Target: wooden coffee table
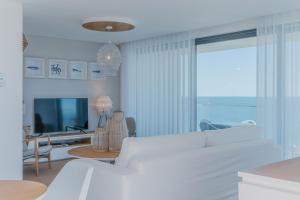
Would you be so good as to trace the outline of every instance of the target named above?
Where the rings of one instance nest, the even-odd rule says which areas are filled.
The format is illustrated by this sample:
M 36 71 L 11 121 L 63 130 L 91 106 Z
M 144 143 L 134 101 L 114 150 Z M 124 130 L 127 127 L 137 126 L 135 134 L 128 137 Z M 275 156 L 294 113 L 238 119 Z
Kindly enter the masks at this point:
M 47 190 L 47 186 L 41 183 L 29 181 L 8 180 L 1 180 L 0 183 L 0 200 L 33 200 L 42 198 Z
M 92 148 L 92 146 L 86 146 L 82 147 L 79 147 L 71 149 L 67 152 L 73 157 L 80 158 L 89 158 L 101 161 L 115 161 L 115 159 L 119 156 L 120 152 L 121 151 L 110 151 L 106 152 L 98 151 Z

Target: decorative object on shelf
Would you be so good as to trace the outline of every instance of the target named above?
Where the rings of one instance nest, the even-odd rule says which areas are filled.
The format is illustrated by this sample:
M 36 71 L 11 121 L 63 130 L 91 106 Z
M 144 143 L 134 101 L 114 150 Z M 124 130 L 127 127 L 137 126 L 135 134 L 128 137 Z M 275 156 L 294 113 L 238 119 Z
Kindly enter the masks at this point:
M 24 76 L 27 78 L 45 78 L 45 60 L 42 58 L 25 57 L 24 64 Z
M 102 96 L 97 99 L 96 107 L 99 113 L 99 116 L 98 127 L 95 132 L 93 143 L 93 147 L 95 150 L 104 151 L 108 151 L 109 149 L 109 135 L 108 124 L 110 112 L 112 108 L 112 102 L 109 96 Z
M 92 80 L 100 80 L 104 79 L 103 72 L 103 71 L 100 66 L 96 63 L 89 63 L 89 79 Z
M 133 21 L 127 18 L 113 17 L 91 17 L 93 18 L 89 18 L 83 22 L 82 27 L 89 30 L 104 32 L 116 32 L 129 31 L 134 29 L 135 27 Z
M 48 64 L 49 78 L 58 79 L 66 79 L 67 77 L 67 62 L 66 60 L 50 59 L 48 60 Z
M 70 61 L 69 64 L 69 68 L 70 78 L 73 79 L 82 80 L 86 80 L 87 78 L 87 62 L 81 61 Z
M 121 111 L 115 111 L 113 114 L 111 120 L 110 118 L 108 129 L 109 127 L 109 150 L 112 151 L 119 151 L 121 148 L 123 139 L 127 137 L 128 137 L 128 130 L 125 119 L 124 113 Z
M 23 34 L 23 51 L 27 48 L 28 44 L 28 41 L 24 33 Z
M 108 43 L 102 46 L 99 50 L 97 56 L 97 61 L 98 65 L 102 68 L 104 72 L 104 76 L 116 76 L 118 71 L 121 64 L 121 54 L 119 49 L 114 43 L 110 42 L 108 42 Z

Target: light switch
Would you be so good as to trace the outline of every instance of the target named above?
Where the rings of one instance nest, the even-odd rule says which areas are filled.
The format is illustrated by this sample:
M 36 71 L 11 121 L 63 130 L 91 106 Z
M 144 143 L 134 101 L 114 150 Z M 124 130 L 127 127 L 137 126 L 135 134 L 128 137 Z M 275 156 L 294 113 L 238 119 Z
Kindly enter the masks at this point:
M 4 87 L 5 85 L 5 74 L 4 73 L 0 73 L 0 87 Z

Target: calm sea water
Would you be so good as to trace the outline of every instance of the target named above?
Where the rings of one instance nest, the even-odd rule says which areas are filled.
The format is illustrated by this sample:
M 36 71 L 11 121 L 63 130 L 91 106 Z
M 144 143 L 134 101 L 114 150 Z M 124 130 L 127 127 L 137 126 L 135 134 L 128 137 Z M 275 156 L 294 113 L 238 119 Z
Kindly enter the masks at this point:
M 246 120 L 252 120 L 256 121 L 256 97 L 198 97 L 197 108 L 197 121 L 199 122 L 204 119 L 208 120 L 214 123 L 230 124 L 234 124 L 239 123 Z

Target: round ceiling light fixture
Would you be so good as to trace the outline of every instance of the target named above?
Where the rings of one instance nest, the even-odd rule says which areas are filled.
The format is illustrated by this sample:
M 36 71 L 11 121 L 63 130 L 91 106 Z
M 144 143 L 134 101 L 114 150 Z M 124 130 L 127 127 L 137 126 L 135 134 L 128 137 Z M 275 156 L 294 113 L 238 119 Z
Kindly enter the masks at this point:
M 116 32 L 129 31 L 134 29 L 135 27 L 133 21 L 127 18 L 113 17 L 91 17 L 93 18 L 89 18 L 83 22 L 82 27 L 83 27 L 89 30 L 105 32 Z

